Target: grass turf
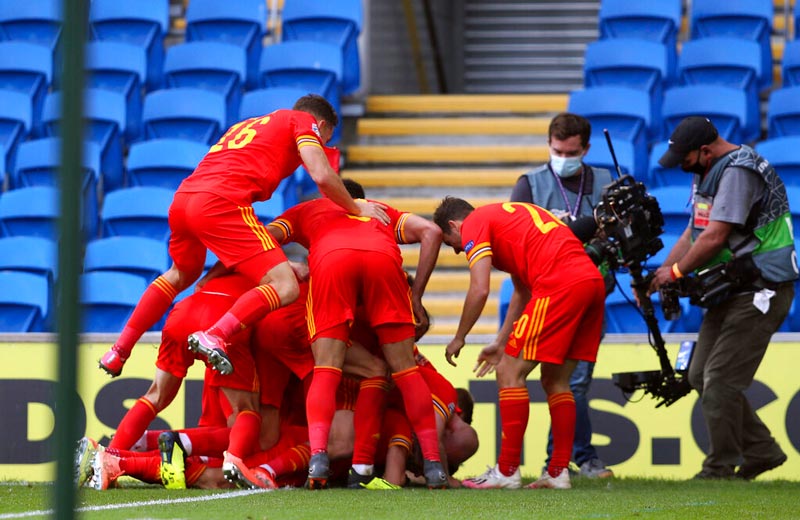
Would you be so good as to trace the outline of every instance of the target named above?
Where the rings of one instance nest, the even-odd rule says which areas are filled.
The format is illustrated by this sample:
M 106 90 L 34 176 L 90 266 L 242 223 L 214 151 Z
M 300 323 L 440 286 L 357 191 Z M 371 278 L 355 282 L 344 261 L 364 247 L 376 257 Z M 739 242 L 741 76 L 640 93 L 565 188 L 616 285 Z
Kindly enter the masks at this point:
M 341 489 L 313 492 L 298 489 L 246 494 L 234 491 L 169 491 L 156 487 L 136 486 L 100 492 L 89 490 L 81 491 L 78 497 L 79 517 L 87 519 L 159 518 L 199 519 L 204 518 L 291 519 L 399 519 L 452 517 L 460 519 L 603 518 L 756 518 L 787 519 L 800 517 L 800 482 L 778 481 L 749 482 L 733 481 L 676 481 L 626 478 L 603 481 L 573 479 L 573 489 L 566 491 L 536 490 L 464 490 L 434 491 L 418 488 L 389 492 L 354 491 Z M 16 518 L 36 518 L 30 512 L 50 510 L 52 486 L 9 484 L 0 486 L 0 520 Z

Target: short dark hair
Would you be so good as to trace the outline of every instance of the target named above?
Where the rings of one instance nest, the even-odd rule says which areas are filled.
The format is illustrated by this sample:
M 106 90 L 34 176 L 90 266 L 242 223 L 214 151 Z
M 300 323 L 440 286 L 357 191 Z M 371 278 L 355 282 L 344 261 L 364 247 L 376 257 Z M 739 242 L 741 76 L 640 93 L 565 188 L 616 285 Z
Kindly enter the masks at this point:
M 444 233 L 449 233 L 448 221 L 452 220 L 463 220 L 467 216 L 474 211 L 475 208 L 465 200 L 455 197 L 446 196 L 435 210 L 433 217 L 434 222 L 441 228 Z
M 564 140 L 576 135 L 580 136 L 582 147 L 586 147 L 588 145 L 591 133 L 591 124 L 588 119 L 573 113 L 564 112 L 557 115 L 551 120 L 548 131 L 548 141 L 554 138 L 560 140 Z
M 471 424 L 473 419 L 474 401 L 473 397 L 467 388 L 456 388 L 457 400 L 457 405 L 461 412 L 462 420 L 468 424 Z
M 336 127 L 339 123 L 339 119 L 333 106 L 323 96 L 316 94 L 307 94 L 296 101 L 292 110 L 303 111 L 312 114 L 317 118 L 328 122 L 332 127 Z
M 356 181 L 352 179 L 348 178 L 341 178 L 345 188 L 353 199 L 364 199 L 366 198 L 364 189 L 362 185 Z

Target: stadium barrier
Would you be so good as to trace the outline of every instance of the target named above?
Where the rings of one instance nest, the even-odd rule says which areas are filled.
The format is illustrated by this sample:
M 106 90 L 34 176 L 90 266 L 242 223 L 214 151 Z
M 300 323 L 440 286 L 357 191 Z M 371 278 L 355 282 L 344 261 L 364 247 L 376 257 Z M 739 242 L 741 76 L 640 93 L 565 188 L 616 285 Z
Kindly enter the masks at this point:
M 646 396 L 641 402 L 628 402 L 611 380 L 612 372 L 658 369 L 657 359 L 650 346 L 644 343 L 609 342 L 602 345 L 589 397 L 594 434 L 593 441 L 602 459 L 620 476 L 639 476 L 684 479 L 699 471 L 707 439 L 696 393 L 692 393 L 667 408 L 655 408 L 655 402 Z M 57 346 L 53 343 L 0 342 L 3 362 L 0 366 L 0 410 L 4 411 L 0 435 L 0 480 L 48 481 L 53 479 L 55 467 L 51 442 L 54 432 L 55 366 L 42 360 L 57 360 Z M 82 344 L 79 358 L 78 393 L 81 401 L 77 418 L 81 432 L 106 442 L 123 414 L 148 388 L 154 373 L 157 343 L 140 343 L 127 363 L 122 377 L 111 379 L 95 367 L 109 344 L 105 343 Z M 750 401 L 789 457 L 787 463 L 760 478 L 799 479 L 800 473 L 800 382 L 790 374 L 800 355 L 800 342 L 779 340 L 772 343 L 748 393 Z M 469 345 L 461 352 L 456 369 L 444 361 L 444 345 L 423 345 L 419 348 L 454 385 L 469 388 L 476 401 L 473 424 L 479 433 L 480 449 L 455 475 L 461 478 L 481 473 L 487 465 L 493 465 L 499 445 L 500 432 L 496 385 L 493 376 L 478 380 L 471 371 L 481 346 Z M 539 475 L 543 464 L 549 416 L 545 398 L 535 369 L 529 382 L 531 413 L 524 447 L 522 473 L 529 476 Z M 150 426 L 154 429 L 177 428 L 194 425 L 200 413 L 203 367 L 196 362 L 174 403 Z M 668 349 L 673 360 L 678 344 L 668 340 Z

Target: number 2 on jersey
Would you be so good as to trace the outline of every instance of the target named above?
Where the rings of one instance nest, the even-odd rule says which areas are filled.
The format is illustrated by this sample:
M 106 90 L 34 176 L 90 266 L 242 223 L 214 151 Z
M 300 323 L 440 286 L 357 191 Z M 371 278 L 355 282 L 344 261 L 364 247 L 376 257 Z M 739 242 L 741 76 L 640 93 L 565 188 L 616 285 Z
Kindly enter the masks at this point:
M 514 213 L 517 208 L 523 208 L 529 212 L 534 223 L 538 230 L 543 234 L 547 233 L 560 225 L 566 225 L 558 219 L 554 217 L 548 210 L 540 209 L 555 219 L 554 221 L 548 222 L 544 222 L 540 213 L 533 205 L 521 203 L 503 203 L 503 209 L 510 213 Z
M 242 148 L 251 142 L 257 136 L 257 130 L 253 128 L 256 124 L 263 125 L 268 123 L 270 119 L 269 115 L 263 117 L 255 118 L 242 121 L 230 127 L 226 133 L 210 148 L 208 153 L 218 152 L 224 148 L 231 149 L 237 149 Z

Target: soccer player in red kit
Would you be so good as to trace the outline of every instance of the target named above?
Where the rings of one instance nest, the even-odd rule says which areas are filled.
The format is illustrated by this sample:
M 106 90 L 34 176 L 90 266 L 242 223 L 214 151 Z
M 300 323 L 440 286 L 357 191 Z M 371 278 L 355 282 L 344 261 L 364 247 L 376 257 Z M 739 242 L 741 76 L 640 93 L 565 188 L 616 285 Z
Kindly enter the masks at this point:
M 284 254 L 255 216 L 251 203 L 269 199 L 281 180 L 291 175 L 302 162 L 321 192 L 348 214 L 389 222 L 380 205 L 355 201 L 347 192 L 333 167 L 329 163 L 324 148 L 339 120 L 332 106 L 321 96 L 310 94 L 299 99 L 291 110 L 278 110 L 264 116 L 247 119 L 234 125 L 211 147 L 194 172 L 181 183 L 176 192 L 168 214 L 171 235 L 169 245 L 172 267 L 153 282 L 144 293 L 117 341 L 100 360 L 100 368 L 117 377 L 137 340 L 166 312 L 176 295 L 196 281 L 203 271 L 207 248 L 227 267 L 253 280 L 255 287 L 243 294 L 223 316 L 208 329 L 191 334 L 188 341 L 191 349 L 204 355 L 217 370 L 226 374 L 234 371 L 223 347 L 233 333 L 253 323 L 270 311 L 294 301 L 298 293 L 298 284 Z
M 421 242 L 420 258 L 428 260 L 418 269 L 429 274 L 435 264 L 441 241 L 441 230 L 424 218 L 385 207 L 391 221 L 388 227 L 373 219 L 349 215 L 330 200 L 320 199 L 296 205 L 270 224 L 268 228 L 280 243 L 295 241 L 308 248 L 310 277 L 308 326 L 315 360 L 314 375 L 307 399 L 307 412 L 312 458 L 309 467 L 308 486 L 313 489 L 326 487 L 329 474 L 327 445 L 330 427 L 335 408 L 334 396 L 341 380 L 351 324 L 358 304 L 363 305 L 366 319 L 377 335 L 386 360 L 393 372 L 392 377 L 402 393 L 407 414 L 419 439 L 425 459 L 426 479 L 430 487 L 444 487 L 448 483 L 441 465 L 430 392 L 415 363 L 413 354 L 414 324 L 412 300 L 420 297 L 425 284 L 415 285 L 418 294 L 412 295 L 402 265 L 398 242 Z
M 434 220 L 443 231 L 443 240 L 458 253 L 465 252 L 470 267 L 470 282 L 456 335 L 446 348 L 446 360 L 452 364 L 465 343 L 465 338 L 481 314 L 490 290 L 490 272 L 493 267 L 511 274 L 514 288 L 507 315 L 496 339 L 481 351 L 475 369 L 480 378 L 496 367 L 502 432 L 501 448 L 496 466 L 481 475 L 461 482 L 467 488 L 519 488 L 521 484 L 519 467 L 524 435 L 528 423 L 530 403 L 525 378 L 537 365 L 541 365 L 541 384 L 547 396 L 554 440 L 553 454 L 546 471 L 528 487 L 564 489 L 571 487 L 568 470 L 575 428 L 575 402 L 569 386 L 569 377 L 578 360 L 595 361 L 599 345 L 604 309 L 604 284 L 601 275 L 584 251 L 582 245 L 566 225 L 543 208 L 527 203 L 496 203 L 476 209 L 463 199 L 446 197 L 434 213 Z

